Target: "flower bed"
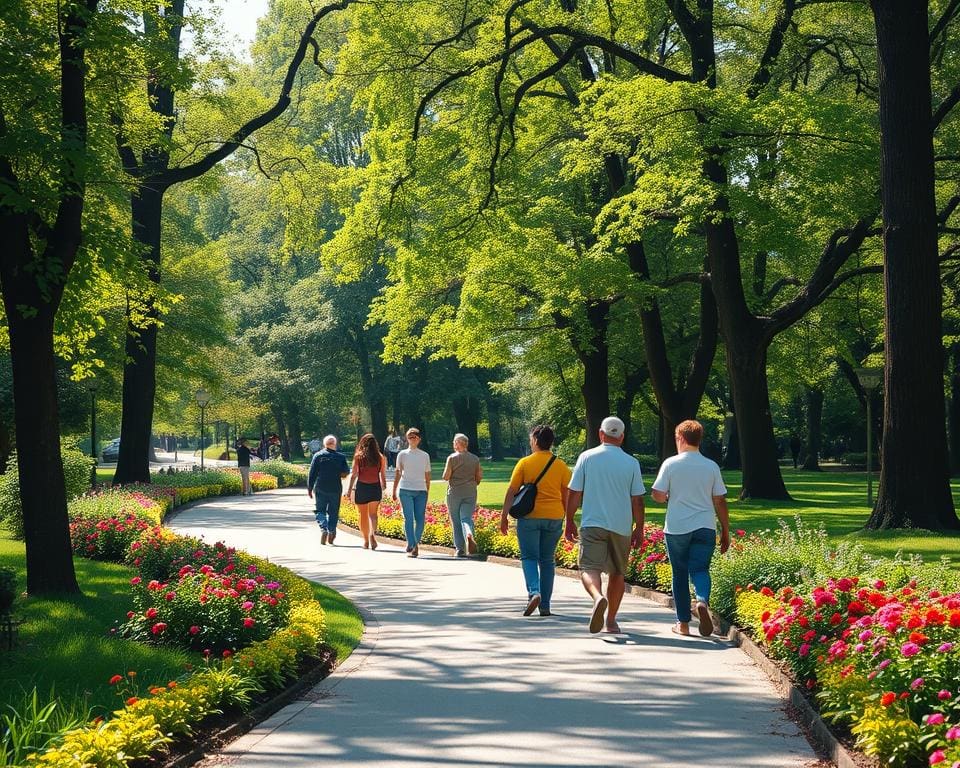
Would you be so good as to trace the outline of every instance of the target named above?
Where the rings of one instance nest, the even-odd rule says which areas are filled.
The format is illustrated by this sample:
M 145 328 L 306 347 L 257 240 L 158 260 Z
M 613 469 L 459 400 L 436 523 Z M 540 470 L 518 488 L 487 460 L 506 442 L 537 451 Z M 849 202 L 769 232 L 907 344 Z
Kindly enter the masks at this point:
M 189 500 L 227 493 L 240 493 L 240 473 L 229 470 L 156 476 L 156 484 L 104 489 L 77 499 L 70 504 L 72 544 L 76 555 L 126 563 L 138 571 L 130 582 L 133 607 L 116 632 L 146 643 L 174 645 L 202 653 L 203 665 L 179 679 L 154 684 L 141 693 L 133 670 L 103 682 L 115 686 L 124 705 L 111 716 L 62 733 L 48 748 L 28 759 L 29 764 L 71 767 L 122 766 L 155 754 L 174 738 L 189 735 L 206 716 L 248 707 L 254 695 L 279 687 L 296 675 L 303 658 L 315 655 L 324 635 L 323 608 L 313 598 L 309 584 L 289 570 L 220 543 L 210 545 L 194 538 L 180 536 L 159 524 L 168 510 Z M 278 487 L 276 475 L 252 471 L 251 482 L 256 491 Z

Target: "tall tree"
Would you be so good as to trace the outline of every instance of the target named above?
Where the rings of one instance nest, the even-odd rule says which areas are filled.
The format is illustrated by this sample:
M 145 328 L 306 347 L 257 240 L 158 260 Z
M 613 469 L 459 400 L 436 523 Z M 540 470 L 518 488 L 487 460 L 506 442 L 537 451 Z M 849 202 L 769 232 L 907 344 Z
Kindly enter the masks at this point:
M 877 501 L 866 527 L 877 529 L 915 527 L 937 530 L 960 529 L 950 490 L 945 418 L 941 324 L 942 303 L 934 178 L 934 163 L 928 3 L 901 3 L 894 0 L 870 0 L 876 27 L 879 70 L 885 302 L 885 348 L 883 457 Z
M 99 12 L 96 0 L 58 4 L 56 19 L 59 84 L 53 86 L 59 108 L 50 148 L 57 162 L 50 172 L 51 213 L 38 206 L 20 177 L 31 174 L 29 163 L 15 169 L 13 157 L 0 153 L 0 226 L 7 239 L 6 252 L 0 262 L 0 279 L 10 339 L 18 462 L 26 548 L 27 590 L 32 594 L 78 592 L 68 528 L 65 484 L 60 453 L 59 415 L 54 348 L 54 320 L 82 242 L 84 201 L 89 171 L 86 52 L 90 27 Z M 11 98 L 23 98 L 30 90 L 25 87 L 20 95 L 5 88 L 0 93 L 0 141 L 7 146 L 17 147 L 7 130 Z M 38 23 L 36 18 L 18 19 L 27 29 Z M 16 39 L 13 28 L 3 32 L 5 41 Z

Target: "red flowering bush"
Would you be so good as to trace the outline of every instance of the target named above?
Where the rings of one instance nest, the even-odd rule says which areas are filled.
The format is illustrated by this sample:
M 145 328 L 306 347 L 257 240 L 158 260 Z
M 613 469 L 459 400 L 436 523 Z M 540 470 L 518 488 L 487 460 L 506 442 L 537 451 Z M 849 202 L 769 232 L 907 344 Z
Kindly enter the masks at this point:
M 134 605 L 120 631 L 125 636 L 157 644 L 173 644 L 197 650 L 208 649 L 219 654 L 226 649 L 235 650 L 268 637 L 285 624 L 289 610 L 289 602 L 280 582 L 268 581 L 253 564 L 238 572 L 232 567 L 230 573 L 218 571 L 208 563 L 199 566 L 183 565 L 174 577 L 167 581 L 134 577 L 131 581 L 134 591 Z
M 960 593 L 945 595 L 936 590 L 918 591 L 915 582 L 893 591 L 881 580 L 864 585 L 858 577 L 835 579 L 801 592 L 788 587 L 775 594 L 767 587 L 763 605 L 747 590 L 738 597 L 738 610 L 754 615 L 753 628 L 771 655 L 788 663 L 799 681 L 816 690 L 824 716 L 849 725 L 861 749 L 899 766 L 914 760 L 923 746 L 930 753 L 931 765 L 951 759 L 960 731 Z
M 121 562 L 132 544 L 140 537 L 141 533 L 151 527 L 151 522 L 144 517 L 129 513 L 122 517 L 113 516 L 103 519 L 76 517 L 71 520 L 70 525 L 71 543 L 75 554 L 94 559 Z
M 197 569 L 206 564 L 218 571 L 228 575 L 238 567 L 236 550 L 220 542 L 213 545 L 209 545 L 196 538 L 178 536 L 168 529 L 161 526 L 156 526 L 144 532 L 137 541 L 132 543 L 126 555 L 126 563 L 138 569 L 140 576 L 145 580 L 168 580 L 184 566 L 189 565 Z

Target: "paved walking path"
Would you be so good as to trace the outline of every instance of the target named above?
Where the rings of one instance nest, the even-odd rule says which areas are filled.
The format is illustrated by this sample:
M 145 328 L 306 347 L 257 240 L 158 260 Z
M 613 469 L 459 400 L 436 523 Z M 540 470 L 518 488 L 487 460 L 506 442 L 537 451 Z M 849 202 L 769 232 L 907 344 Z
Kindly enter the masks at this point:
M 412 560 L 397 548 L 382 545 L 376 552 L 361 549 L 360 538 L 341 528 L 334 546 L 323 546 L 305 491 L 292 489 L 208 502 L 182 512 L 171 523 L 176 530 L 226 542 L 274 560 L 344 593 L 369 615 L 362 646 L 323 683 L 202 765 L 254 768 L 305 766 L 458 766 L 708 766 L 806 767 L 818 764 L 814 754 L 763 675 L 741 652 L 718 639 L 682 638 L 671 634 L 672 613 L 638 597 L 626 596 L 619 620 L 627 635 L 591 636 L 587 630 L 589 601 L 576 580 L 557 578 L 552 617 L 521 617 L 526 597 L 520 569 L 431 553 Z

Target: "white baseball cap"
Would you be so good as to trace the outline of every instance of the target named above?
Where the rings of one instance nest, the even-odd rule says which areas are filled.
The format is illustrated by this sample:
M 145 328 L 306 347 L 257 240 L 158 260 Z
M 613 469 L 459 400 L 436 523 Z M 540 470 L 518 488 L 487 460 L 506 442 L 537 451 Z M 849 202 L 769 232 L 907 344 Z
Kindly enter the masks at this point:
M 623 435 L 625 430 L 624 422 L 620 418 L 613 416 L 607 416 L 602 422 L 600 428 L 603 433 L 611 437 L 619 437 Z

